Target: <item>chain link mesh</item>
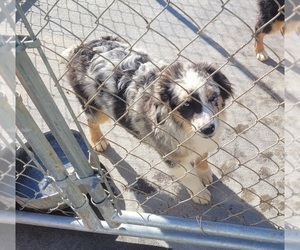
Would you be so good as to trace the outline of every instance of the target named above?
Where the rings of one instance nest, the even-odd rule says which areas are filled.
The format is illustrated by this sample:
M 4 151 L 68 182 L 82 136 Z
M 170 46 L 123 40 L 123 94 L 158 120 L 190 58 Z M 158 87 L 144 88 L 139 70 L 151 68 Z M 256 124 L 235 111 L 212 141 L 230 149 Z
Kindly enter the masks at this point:
M 15 218 L 14 214 L 15 208 L 15 158 L 14 127 L 15 123 L 14 100 L 15 89 L 14 76 L 14 67 L 15 63 L 14 58 L 14 43 L 11 47 L 10 41 L 14 39 L 14 30 L 15 26 L 12 13 L 13 7 L 9 1 L 5 0 L 0 2 L 0 82 L 0 160 L 0 235 L 1 247 L 4 249 L 15 249 Z M 9 214 L 12 216 L 7 216 Z
M 128 43 L 131 48 L 145 48 L 153 58 L 165 61 L 170 64 L 179 60 L 187 60 L 192 62 L 205 61 L 213 62 L 230 80 L 234 86 L 234 98 L 226 105 L 227 119 L 222 121 L 224 128 L 218 151 L 211 154 L 208 159 L 214 174 L 214 181 L 208 188 L 212 194 L 212 205 L 199 205 L 193 202 L 186 191 L 174 177 L 156 152 L 131 136 L 116 123 L 102 126 L 106 136 L 113 148 L 99 157 L 113 183 L 113 190 L 121 208 L 126 210 L 176 216 L 273 228 L 284 228 L 284 128 L 283 124 L 284 110 L 284 71 L 282 66 L 284 55 L 283 38 L 278 34 L 268 37 L 265 45 L 269 52 L 270 60 L 264 65 L 255 58 L 253 47 L 254 41 L 254 27 L 257 7 L 253 1 L 203 1 L 191 0 L 182 2 L 178 1 L 107 1 L 86 0 L 82 1 L 42 0 L 19 1 L 33 34 L 29 30 L 17 15 L 17 35 L 28 36 L 32 39 L 38 38 L 59 84 L 64 90 L 75 114 L 83 129 L 87 130 L 86 120 L 74 94 L 64 77 L 66 71 L 65 66 L 58 63 L 62 60 L 61 51 L 75 44 L 79 45 L 87 41 L 107 35 L 118 36 Z M 37 49 L 27 49 L 29 54 L 40 75 L 71 128 L 76 128 L 74 121 L 59 93 L 47 68 L 43 63 Z M 23 89 L 18 86 L 27 107 L 44 132 L 48 129 Z M 299 139 L 294 137 L 293 142 L 297 144 Z M 53 210 L 63 210 L 57 205 Z M 299 60 L 293 60 L 293 65 L 297 64 Z M 22 172 L 17 177 L 24 176 Z M 26 209 L 26 203 L 21 206 Z
M 14 126 L 15 122 L 14 117 L 15 116 L 14 109 L 14 93 L 15 89 L 14 82 L 14 67 L 13 46 L 9 46 L 9 42 L 14 36 L 14 29 L 15 27 L 13 19 L 9 18 L 11 7 L 6 10 L 5 6 L 10 6 L 7 1 L 0 2 L 0 54 L 1 58 L 0 67 L 0 99 L 1 103 L 0 112 L 0 182 L 0 211 L 13 211 L 15 207 L 14 169 Z
M 299 220 L 299 213 L 300 209 L 299 202 L 299 186 L 298 182 L 299 178 L 299 126 L 299 78 L 300 72 L 299 68 L 300 56 L 299 49 L 297 49 L 297 45 L 299 42 L 299 26 L 296 25 L 296 33 L 286 36 L 285 41 L 285 61 L 286 68 L 285 73 L 286 93 L 285 124 L 285 198 L 285 216 L 286 228 L 290 228 L 299 230 L 300 221 Z M 289 14 L 286 17 L 287 24 L 292 24 L 300 19 L 300 2 L 296 0 L 286 2 L 286 8 Z

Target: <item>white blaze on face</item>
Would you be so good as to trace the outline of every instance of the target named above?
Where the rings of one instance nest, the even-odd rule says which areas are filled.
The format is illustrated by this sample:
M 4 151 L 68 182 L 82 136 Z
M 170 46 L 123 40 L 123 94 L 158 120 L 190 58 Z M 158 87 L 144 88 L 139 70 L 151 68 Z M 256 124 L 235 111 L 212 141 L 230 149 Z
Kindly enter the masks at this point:
M 182 79 L 180 84 L 186 91 L 178 91 L 178 96 L 184 99 L 179 93 L 185 93 L 185 96 L 189 92 L 199 93 L 199 97 L 203 106 L 201 112 L 195 112 L 191 121 L 192 124 L 197 133 L 204 137 L 210 137 L 214 135 L 218 129 L 219 125 L 219 120 L 214 116 L 215 112 L 214 112 L 212 104 L 208 102 L 208 96 L 210 96 L 210 92 L 218 92 L 218 89 L 212 85 L 210 85 L 204 75 L 203 76 L 194 70 L 195 69 L 189 68 L 191 69 L 187 69 Z
M 200 75 L 196 71 L 192 69 L 188 69 L 182 79 L 183 87 L 190 90 L 194 90 L 200 88 L 206 83 L 206 79 Z
M 204 106 L 201 113 L 195 113 L 193 117 L 191 122 L 193 126 L 196 130 L 197 132 L 201 133 L 205 136 L 211 136 L 215 134 L 215 133 L 218 129 L 219 123 L 218 119 L 214 117 L 214 113 L 208 108 Z M 207 133 L 204 132 L 206 128 L 208 132 L 209 131 L 212 130 L 211 134 L 209 133 L 205 134 Z

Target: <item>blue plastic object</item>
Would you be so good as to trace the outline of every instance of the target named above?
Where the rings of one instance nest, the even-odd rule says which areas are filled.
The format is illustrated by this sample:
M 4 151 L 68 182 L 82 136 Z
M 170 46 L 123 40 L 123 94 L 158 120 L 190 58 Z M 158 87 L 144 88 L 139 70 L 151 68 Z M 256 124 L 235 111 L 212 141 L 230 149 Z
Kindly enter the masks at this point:
M 56 207 L 58 200 L 61 200 L 61 196 L 53 198 L 58 195 L 58 193 L 55 187 L 50 183 L 46 177 L 47 170 L 47 166 L 42 163 L 31 147 L 27 142 L 26 145 L 30 151 L 34 154 L 35 158 L 39 163 L 43 170 L 40 170 L 34 163 L 31 158 L 25 151 L 23 148 L 19 148 L 16 153 L 16 170 L 17 174 L 16 185 L 16 190 L 17 202 L 21 205 L 26 205 L 26 207 L 45 209 Z M 62 162 L 68 172 L 71 173 L 74 171 L 73 167 L 58 143 L 54 137 L 51 132 L 44 133 L 46 138 Z M 88 148 L 79 132 L 74 130 L 71 130 L 73 134 L 85 155 L 88 159 L 89 155 Z

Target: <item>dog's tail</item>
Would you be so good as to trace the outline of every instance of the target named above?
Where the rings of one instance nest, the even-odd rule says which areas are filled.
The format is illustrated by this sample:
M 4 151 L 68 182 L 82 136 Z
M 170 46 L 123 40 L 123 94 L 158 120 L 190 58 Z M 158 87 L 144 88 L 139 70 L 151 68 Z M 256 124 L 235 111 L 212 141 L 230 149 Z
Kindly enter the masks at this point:
M 68 63 L 72 58 L 74 56 L 75 52 L 76 51 L 78 47 L 77 45 L 74 45 L 64 50 L 61 54 L 62 57 L 61 58 L 60 63 L 64 64 L 68 64 Z

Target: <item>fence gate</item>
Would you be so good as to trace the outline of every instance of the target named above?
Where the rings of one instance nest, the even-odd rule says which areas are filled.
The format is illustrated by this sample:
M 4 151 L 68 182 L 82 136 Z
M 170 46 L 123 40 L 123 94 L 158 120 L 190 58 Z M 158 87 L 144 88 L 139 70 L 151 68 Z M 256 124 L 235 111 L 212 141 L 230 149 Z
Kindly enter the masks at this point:
M 6 160 L 6 172 L 1 168 L 1 174 L 16 178 L 16 187 L 9 192 L 16 192 L 16 222 L 59 228 L 156 239 L 172 242 L 185 243 L 196 247 L 202 246 L 222 249 L 283 249 L 284 245 L 284 155 L 284 138 L 288 130 L 290 150 L 286 151 L 289 158 L 289 175 L 296 176 L 297 170 L 295 159 L 299 138 L 294 133 L 293 124 L 284 131 L 284 57 L 283 38 L 278 34 L 265 37 L 265 46 L 270 58 L 266 64 L 258 61 L 253 52 L 257 6 L 253 1 L 200 1 L 196 0 L 184 1 L 121 1 L 112 1 L 18 0 L 16 4 L 15 39 L 11 40 L 4 36 L 4 43 L 0 41 L 1 53 L 16 59 L 16 102 L 6 107 L 15 107 L 16 119 L 9 124 L 16 124 L 15 176 L 7 170 L 13 169 L 11 161 Z M 178 61 L 189 62 L 211 62 L 226 75 L 233 85 L 234 93 L 224 108 L 226 119 L 220 121 L 222 125 L 221 140 L 217 144 L 217 151 L 209 153 L 208 160 L 213 172 L 213 182 L 207 187 L 212 197 L 211 203 L 203 205 L 195 203 L 187 191 L 155 149 L 135 138 L 114 121 L 103 125 L 103 133 L 111 145 L 102 153 L 95 153 L 86 136 L 88 124 L 74 92 L 66 80 L 66 59 L 61 52 L 66 49 L 108 35 L 119 37 L 134 51 L 140 48 L 147 51 L 153 64 L 162 61 L 170 66 Z M 293 118 L 299 101 L 292 93 L 296 93 L 296 86 L 291 84 L 289 89 L 287 117 Z M 14 147 L 7 138 L 1 135 L 1 147 L 14 155 Z M 290 228 L 296 228 L 293 217 L 298 211 L 290 201 L 289 223 Z M 294 75 L 300 61 L 291 57 L 291 65 L 285 73 Z M 296 246 L 298 234 L 296 230 L 288 230 L 290 246 Z M 7 20 L 11 15 L 8 1 L 0 4 L 3 15 Z M 13 82 L 11 72 L 1 70 L 1 82 Z M 1 218 L 13 219 L 13 213 L 7 207 L 0 212 Z M 295 179 L 287 183 L 289 190 L 296 190 Z M 297 4 L 293 2 L 293 12 L 297 13 Z M 2 106 L 0 112 L 4 114 L 8 109 Z M 12 125 L 0 124 L 5 129 Z M 1 103 L 8 100 L 2 95 Z M 1 150 L 0 160 L 5 159 Z

